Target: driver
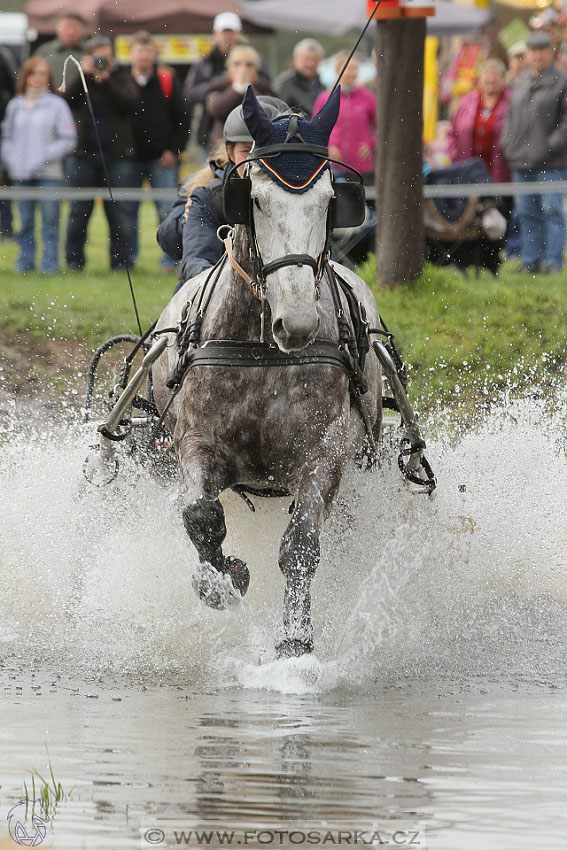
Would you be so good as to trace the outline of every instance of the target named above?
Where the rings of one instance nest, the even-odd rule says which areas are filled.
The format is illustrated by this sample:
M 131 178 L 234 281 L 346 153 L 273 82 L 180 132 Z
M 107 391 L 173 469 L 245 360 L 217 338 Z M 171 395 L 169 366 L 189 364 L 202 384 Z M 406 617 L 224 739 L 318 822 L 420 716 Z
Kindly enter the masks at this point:
M 186 281 L 214 265 L 224 253 L 223 243 L 217 238 L 217 229 L 226 222 L 223 212 L 222 194 L 225 181 L 232 165 L 245 162 L 254 143 L 242 116 L 242 106 L 237 106 L 228 116 L 224 125 L 223 138 L 214 151 L 207 167 L 188 178 L 180 185 L 178 197 L 168 215 L 157 229 L 157 240 L 163 251 L 173 259 L 179 261 L 177 291 Z M 267 115 L 272 119 L 291 111 L 285 102 L 275 97 L 262 96 L 258 99 Z M 238 176 L 242 176 L 244 165 L 237 168 Z

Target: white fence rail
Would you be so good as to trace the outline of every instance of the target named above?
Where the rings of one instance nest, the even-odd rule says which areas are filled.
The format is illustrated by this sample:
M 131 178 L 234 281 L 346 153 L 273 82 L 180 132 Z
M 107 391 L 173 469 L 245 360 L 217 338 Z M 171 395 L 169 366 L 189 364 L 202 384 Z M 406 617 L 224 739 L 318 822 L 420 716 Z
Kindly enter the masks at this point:
M 557 193 L 567 193 L 567 180 L 526 183 L 503 183 L 448 185 L 450 184 L 424 186 L 423 196 L 427 198 L 440 197 L 467 197 L 480 195 L 484 197 Z M 62 186 L 58 188 L 22 187 L 0 187 L 0 200 L 7 199 L 11 200 L 41 198 L 45 196 L 62 201 L 94 199 L 98 198 L 109 199 L 108 188 L 72 188 Z M 113 198 L 118 201 L 128 200 L 133 201 L 153 201 L 163 199 L 175 200 L 175 193 L 172 189 L 113 188 Z M 366 197 L 372 201 L 375 197 L 375 187 L 366 187 Z

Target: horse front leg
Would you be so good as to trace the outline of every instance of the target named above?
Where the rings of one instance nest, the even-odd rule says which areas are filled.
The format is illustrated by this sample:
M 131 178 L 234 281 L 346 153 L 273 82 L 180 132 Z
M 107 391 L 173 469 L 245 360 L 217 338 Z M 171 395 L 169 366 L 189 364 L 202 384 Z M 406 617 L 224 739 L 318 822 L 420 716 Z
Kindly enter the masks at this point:
M 193 575 L 192 584 L 198 596 L 210 607 L 223 609 L 245 594 L 248 588 L 250 576 L 246 564 L 238 559 L 223 554 L 222 545 L 227 533 L 223 508 L 219 498 L 226 477 L 217 458 L 215 462 L 206 452 L 190 452 L 186 460 L 180 454 L 182 473 L 188 489 L 188 500 L 183 512 L 184 526 L 199 556 L 200 565 Z
M 310 475 L 304 486 L 299 488 L 296 506 L 289 524 L 282 538 L 279 553 L 279 566 L 286 579 L 283 614 L 283 637 L 276 647 L 276 652 L 279 658 L 299 656 L 313 651 L 313 629 L 311 617 L 311 583 L 320 559 L 320 531 L 339 483 L 340 475 L 335 473 L 324 491 L 315 483 L 314 476 Z

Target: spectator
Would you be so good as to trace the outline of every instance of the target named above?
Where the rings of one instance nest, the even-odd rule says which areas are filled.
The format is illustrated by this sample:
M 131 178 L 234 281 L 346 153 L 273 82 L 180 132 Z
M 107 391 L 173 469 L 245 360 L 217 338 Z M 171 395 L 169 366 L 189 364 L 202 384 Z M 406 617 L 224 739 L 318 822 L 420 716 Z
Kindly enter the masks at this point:
M 269 82 L 259 74 L 261 62 L 260 56 L 254 48 L 246 45 L 237 45 L 231 51 L 227 59 L 227 69 L 225 74 L 213 81 L 209 86 L 205 95 L 205 108 L 212 121 L 209 137 L 209 143 L 212 151 L 222 136 L 224 123 L 231 111 L 239 105 L 242 101 L 248 85 L 252 84 L 257 94 L 272 95 Z
M 182 183 L 178 197 L 170 213 L 158 229 L 157 238 L 160 245 L 173 259 L 180 260 L 178 289 L 183 283 L 216 263 L 225 251 L 217 236 L 217 228 L 226 222 L 223 211 L 222 191 L 229 171 L 235 163 L 243 163 L 252 147 L 252 139 L 242 116 L 242 108 L 238 105 L 228 116 L 223 129 L 223 139 L 219 142 L 208 166 Z M 289 107 L 277 98 L 260 96 L 259 100 L 264 110 L 272 120 L 278 116 L 289 112 Z M 238 175 L 242 177 L 242 167 L 237 169 Z
M 357 84 L 359 65 L 357 58 L 353 56 L 345 70 L 341 80 L 341 99 L 339 115 L 329 139 L 329 152 L 331 157 L 341 160 L 362 172 L 366 184 L 373 185 L 374 179 L 374 154 L 376 142 L 376 97 L 365 88 Z M 314 104 L 313 115 L 320 111 L 330 94 L 330 90 L 319 95 Z M 340 73 L 348 57 L 348 52 L 343 52 L 337 55 L 336 70 Z M 336 165 L 333 170 L 348 178 L 352 173 Z
M 14 55 L 10 49 L 5 47 L 0 47 L 0 125 L 4 119 L 7 105 L 15 93 L 18 74 L 16 61 Z M 13 239 L 12 209 L 10 200 L 0 200 L 0 239 Z M 0 165 L 0 186 L 7 185 L 7 175 Z
M 214 17 L 213 26 L 214 46 L 210 53 L 191 68 L 185 81 L 183 92 L 188 106 L 192 107 L 200 105 L 202 109 L 197 132 L 197 140 L 202 149 L 204 160 L 210 147 L 209 140 L 210 131 L 214 122 L 204 109 L 205 94 L 211 82 L 225 72 L 226 66 L 226 60 L 233 47 L 242 42 L 242 24 L 240 18 L 234 12 L 223 12 Z M 268 68 L 263 58 L 261 58 L 261 75 L 269 81 L 270 77 Z
M 312 113 L 316 99 L 325 89 L 318 75 L 318 69 L 320 62 L 324 55 L 324 50 L 320 43 L 311 38 L 306 38 L 296 44 L 293 53 L 293 68 L 279 76 L 274 83 L 274 87 L 277 94 L 294 109 L 301 110 L 308 118 Z
M 188 134 L 187 115 L 180 83 L 171 71 L 156 67 L 157 51 L 151 35 L 147 32 L 141 31 L 134 34 L 131 49 L 131 71 L 139 92 L 139 104 L 133 119 L 136 165 L 135 186 L 140 187 L 145 178 L 152 188 L 175 189 L 178 183 L 178 157 L 185 147 Z M 170 202 L 164 199 L 155 201 L 159 222 L 163 220 L 169 211 Z M 136 221 L 134 252 L 136 258 L 138 253 L 137 226 L 139 203 L 134 201 L 132 213 Z M 176 268 L 165 254 L 161 264 L 166 268 Z
M 488 59 L 481 68 L 477 87 L 461 98 L 451 121 L 448 137 L 449 154 L 452 162 L 458 162 L 477 156 L 482 158 L 495 182 L 510 182 L 512 178 L 511 171 L 501 148 L 501 139 L 510 99 L 510 91 L 505 84 L 506 67 L 499 59 Z
M 24 63 L 15 96 L 8 105 L 2 131 L 1 157 L 15 186 L 48 188 L 61 185 L 63 177 L 62 158 L 72 150 L 76 143 L 76 129 L 68 106 L 63 99 L 53 93 L 53 77 L 45 59 L 35 56 Z M 42 219 L 42 236 L 43 248 L 41 266 L 42 272 L 54 274 L 59 272 L 58 244 L 59 240 L 59 202 L 45 195 L 39 203 Z M 24 273 L 34 269 L 36 249 L 35 238 L 35 199 L 22 199 L 18 203 L 20 217 L 19 252 L 16 270 Z
M 71 54 L 78 60 L 82 58 L 84 51 L 84 41 L 86 21 L 79 13 L 70 10 L 61 12 L 58 18 L 56 28 L 56 38 L 41 45 L 35 54 L 46 59 L 54 77 L 56 87 L 60 86 L 63 81 L 63 69 L 66 58 Z M 74 65 L 68 70 L 69 74 L 76 70 Z
M 111 42 L 107 37 L 95 36 L 87 42 L 81 65 L 85 75 L 96 123 L 95 129 L 79 75 L 74 76 L 65 94 L 77 123 L 78 135 L 78 148 L 69 165 L 69 184 L 75 187 L 106 187 L 105 164 L 112 187 L 130 187 L 135 181 L 133 118 L 139 103 L 138 88 L 128 68 L 115 66 Z M 130 266 L 135 259 L 136 225 L 131 202 L 104 200 L 104 208 L 110 231 L 110 263 L 112 269 L 123 268 L 127 262 Z M 65 251 L 68 268 L 81 271 L 85 265 L 84 251 L 88 223 L 93 210 L 93 200 L 76 200 L 71 202 L 67 231 Z M 99 150 L 97 132 L 102 148 L 102 156 Z
M 514 182 L 522 183 L 564 180 L 567 174 L 567 71 L 556 69 L 551 36 L 545 32 L 532 32 L 526 40 L 528 69 L 519 79 L 512 91 L 506 123 L 502 138 L 502 149 L 513 171 Z M 541 195 L 518 195 L 517 206 L 520 223 L 522 270 L 531 274 L 541 271 L 551 274 L 558 274 L 563 266 L 566 232 L 562 194 L 558 192 Z
M 524 40 L 512 45 L 507 51 L 508 65 L 508 71 L 506 77 L 506 84 L 511 88 L 515 85 L 518 79 L 526 69 L 525 56 L 527 47 Z M 517 201 L 512 198 L 512 210 L 509 222 L 506 240 L 506 256 L 510 258 L 520 257 L 521 253 L 521 248 L 520 225 L 517 209 Z
M 507 51 L 508 69 L 506 77 L 506 83 L 510 88 L 515 84 L 518 78 L 526 69 L 525 55 L 526 53 L 526 45 L 524 41 L 519 41 L 512 45 Z
M 555 64 L 558 69 L 567 69 L 567 42 L 563 41 L 558 46 L 556 51 Z

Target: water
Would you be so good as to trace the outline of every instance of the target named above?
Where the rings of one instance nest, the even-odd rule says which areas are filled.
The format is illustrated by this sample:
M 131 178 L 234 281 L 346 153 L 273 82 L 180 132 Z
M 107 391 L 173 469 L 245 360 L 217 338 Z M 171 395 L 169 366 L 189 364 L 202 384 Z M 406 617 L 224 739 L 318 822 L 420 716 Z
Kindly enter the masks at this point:
M 26 410 L 2 410 L 0 481 L 2 543 L 0 551 L 0 848 L 16 846 L 8 836 L 7 814 L 30 786 L 33 769 L 46 778 L 50 764 L 66 795 L 52 812 L 43 847 L 108 850 L 154 846 L 164 832 L 163 846 L 199 846 L 192 829 L 234 830 L 233 842 L 253 847 L 351 844 L 356 830 L 361 842 L 447 850 L 564 846 L 566 830 L 567 754 L 567 604 L 565 415 L 551 414 L 543 402 L 525 400 L 493 412 L 482 427 L 458 439 L 440 434 L 427 451 L 440 483 L 434 500 L 408 493 L 393 463 L 372 476 L 350 472 L 322 542 L 322 561 L 313 586 L 316 656 L 276 662 L 273 649 L 280 622 L 283 582 L 276 564 L 278 538 L 288 519 L 286 500 L 259 500 L 254 516 L 236 495 L 225 499 L 231 537 L 227 551 L 247 559 L 253 576 L 249 594 L 237 611 L 213 612 L 199 604 L 189 585 L 193 558 L 180 518 L 183 492 L 127 467 L 116 484 L 100 491 L 81 482 L 81 468 L 89 436 L 79 426 L 30 420 Z

